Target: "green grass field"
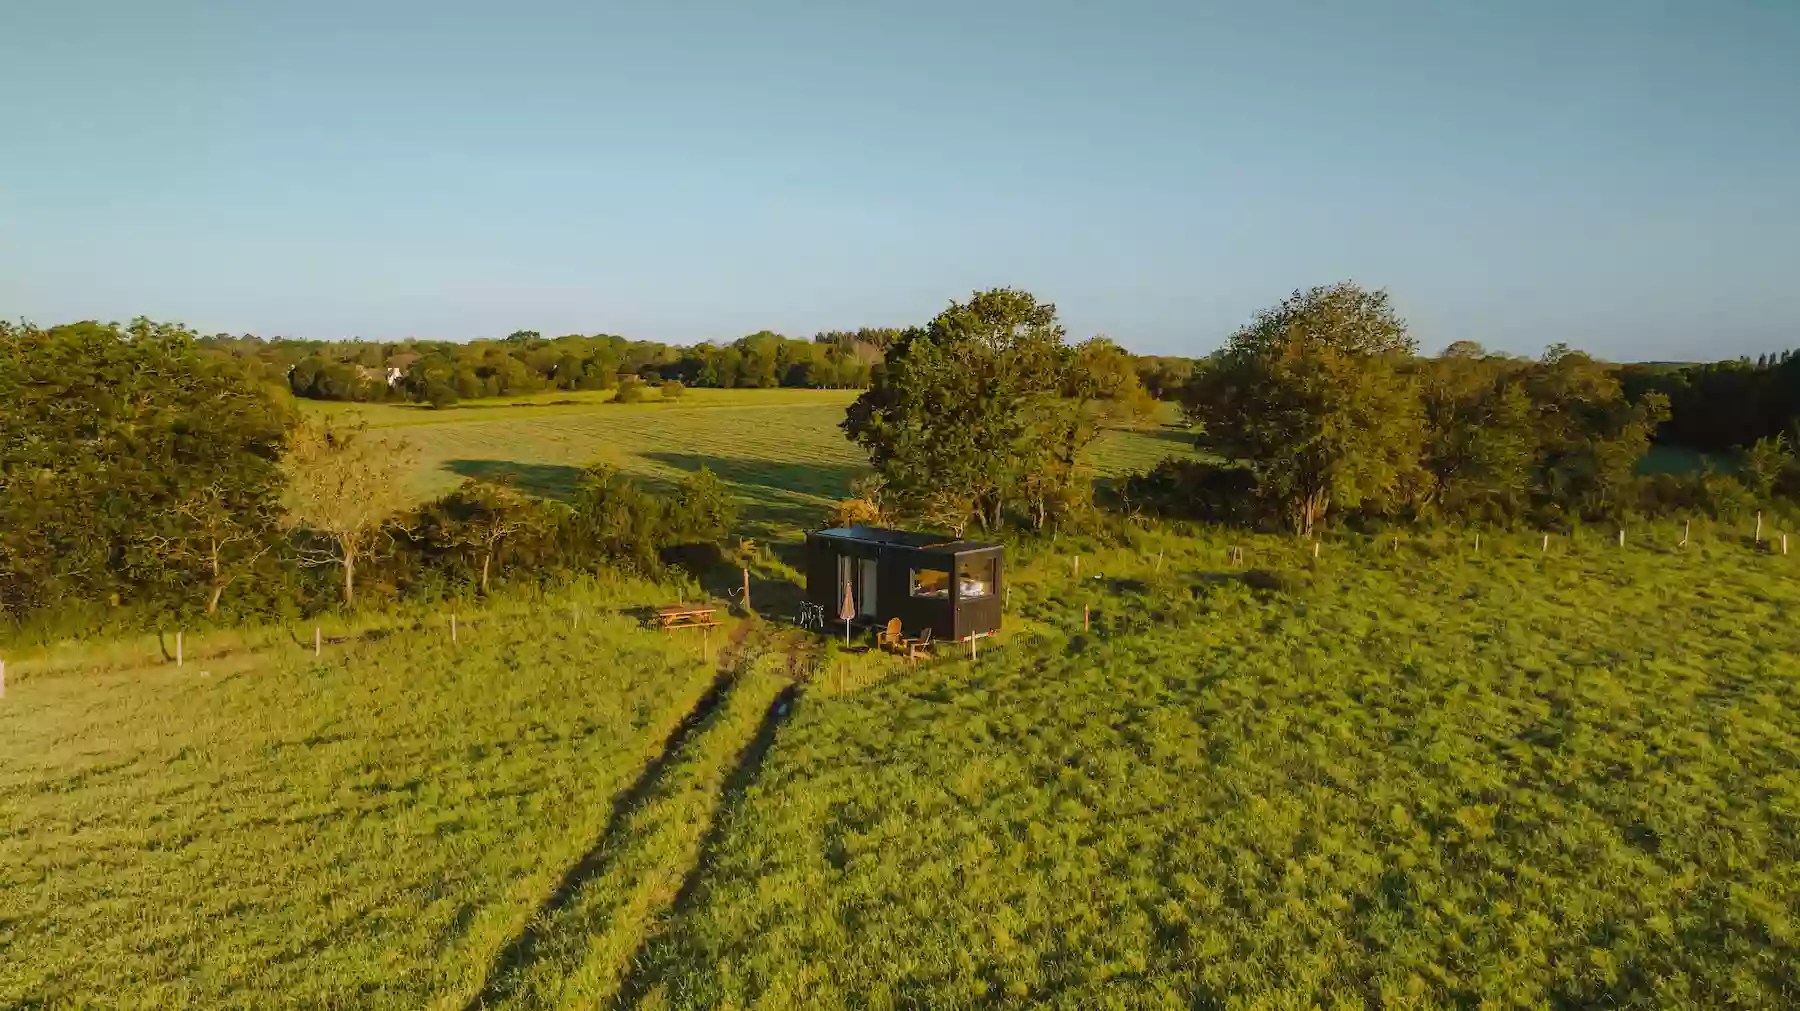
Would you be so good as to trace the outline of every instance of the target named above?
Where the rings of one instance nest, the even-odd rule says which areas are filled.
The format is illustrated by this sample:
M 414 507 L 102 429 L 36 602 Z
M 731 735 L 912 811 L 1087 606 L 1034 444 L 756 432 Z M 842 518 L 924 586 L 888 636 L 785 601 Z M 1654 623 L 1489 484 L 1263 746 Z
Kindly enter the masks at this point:
M 694 902 L 651 949 L 638 987 L 655 1007 L 1761 1007 L 1793 1007 L 1800 998 L 1800 591 L 1793 560 L 1719 542 L 1678 552 L 1671 529 L 1660 543 L 1618 550 L 1599 536 L 1579 545 L 1490 540 L 1479 557 L 1456 545 L 1327 545 L 1315 574 L 1298 544 L 1252 540 L 1246 563 L 1294 572 L 1311 585 L 1279 593 L 1254 589 L 1227 561 L 1226 541 L 1166 539 L 1086 558 L 1078 583 L 1064 557 L 1041 558 L 1014 579 L 1014 638 L 976 662 L 946 662 L 840 698 L 809 694 L 704 869 Z
M 444 493 L 465 478 L 510 474 L 523 489 L 555 498 L 570 494 L 583 466 L 604 461 L 663 488 L 705 465 L 720 476 L 744 504 L 748 531 L 759 537 L 789 535 L 819 521 L 867 468 L 865 455 L 837 429 L 856 391 L 693 389 L 674 403 L 610 404 L 609 393 L 570 393 L 488 402 L 439 411 L 408 405 L 358 405 L 306 402 L 308 411 L 338 415 L 358 412 L 389 438 L 403 439 L 418 452 L 414 486 L 421 497 Z M 1192 452 L 1190 442 L 1171 429 L 1106 432 L 1092 453 L 1096 475 L 1105 478 L 1147 469 L 1165 456 Z
M 497 600 L 463 617 L 457 644 L 433 607 L 331 629 L 322 659 L 299 630 L 221 633 L 193 642 L 179 668 L 151 641 L 76 646 L 11 660 L 0 716 L 0 1007 L 572 1007 L 1791 1008 L 1800 1001 L 1800 558 L 1746 543 L 1745 531 L 1697 522 L 1690 546 L 1667 524 L 1554 538 L 1499 535 L 1327 539 L 1319 550 L 1283 537 L 1145 530 L 1121 546 L 1071 539 L 1017 547 L 1008 558 L 1006 631 L 974 660 L 955 650 L 915 669 L 787 627 L 780 564 L 757 570 L 762 622 L 733 623 L 702 643 L 643 630 L 638 609 L 681 591 L 627 581 Z M 760 530 L 791 540 L 859 470 L 834 427 L 846 394 L 697 391 L 682 405 L 383 409 L 374 420 L 422 447 L 421 495 L 487 468 L 519 470 L 532 489 L 558 495 L 579 466 L 601 457 L 655 480 L 712 465 L 747 499 Z M 1114 433 L 1113 466 L 1184 448 L 1157 433 Z

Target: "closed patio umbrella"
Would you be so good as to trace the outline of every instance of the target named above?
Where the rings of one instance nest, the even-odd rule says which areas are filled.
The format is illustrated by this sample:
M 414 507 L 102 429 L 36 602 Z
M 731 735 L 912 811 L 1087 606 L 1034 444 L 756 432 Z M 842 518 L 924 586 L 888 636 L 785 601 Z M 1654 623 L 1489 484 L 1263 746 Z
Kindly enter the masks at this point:
M 851 583 L 847 579 L 844 586 L 844 593 L 840 608 L 839 617 L 845 624 L 845 645 L 849 646 L 850 636 L 850 623 L 856 612 Z

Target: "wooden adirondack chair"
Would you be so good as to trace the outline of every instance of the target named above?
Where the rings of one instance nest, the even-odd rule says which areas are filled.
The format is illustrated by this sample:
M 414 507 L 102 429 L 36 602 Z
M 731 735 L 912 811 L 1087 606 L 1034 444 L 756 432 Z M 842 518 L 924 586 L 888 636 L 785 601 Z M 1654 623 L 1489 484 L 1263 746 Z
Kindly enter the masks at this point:
M 901 619 L 895 616 L 886 625 L 885 630 L 878 630 L 876 642 L 878 647 L 892 651 L 902 650 L 904 642 Z
M 931 650 L 933 643 L 931 628 L 926 628 L 920 637 L 903 640 L 907 657 L 910 664 L 923 657 L 928 659 L 931 655 Z

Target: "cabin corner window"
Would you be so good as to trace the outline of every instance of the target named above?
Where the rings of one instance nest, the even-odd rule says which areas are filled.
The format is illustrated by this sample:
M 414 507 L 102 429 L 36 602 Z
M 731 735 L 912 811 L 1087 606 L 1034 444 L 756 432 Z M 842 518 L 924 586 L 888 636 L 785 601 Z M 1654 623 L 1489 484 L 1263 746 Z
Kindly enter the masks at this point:
M 949 598 L 950 582 L 950 573 L 943 570 L 913 568 L 911 572 L 910 584 L 912 597 L 944 599 Z
M 996 558 L 990 555 L 963 559 L 959 561 L 957 572 L 959 598 L 964 600 L 985 597 L 993 594 L 995 586 Z

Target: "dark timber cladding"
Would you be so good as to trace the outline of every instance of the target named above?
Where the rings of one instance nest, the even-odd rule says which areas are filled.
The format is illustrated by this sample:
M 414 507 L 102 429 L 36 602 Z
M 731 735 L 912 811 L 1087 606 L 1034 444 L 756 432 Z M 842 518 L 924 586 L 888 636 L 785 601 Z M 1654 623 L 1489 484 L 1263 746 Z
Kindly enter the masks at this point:
M 916 637 L 929 628 L 934 639 L 965 640 L 999 631 L 1001 619 L 1003 549 L 1000 545 L 962 541 L 944 535 L 857 526 L 824 530 L 807 534 L 807 599 L 823 608 L 829 626 L 833 621 L 841 627 L 846 586 L 852 598 L 853 624 L 862 627 L 886 625 L 892 618 L 900 618 L 905 634 Z

